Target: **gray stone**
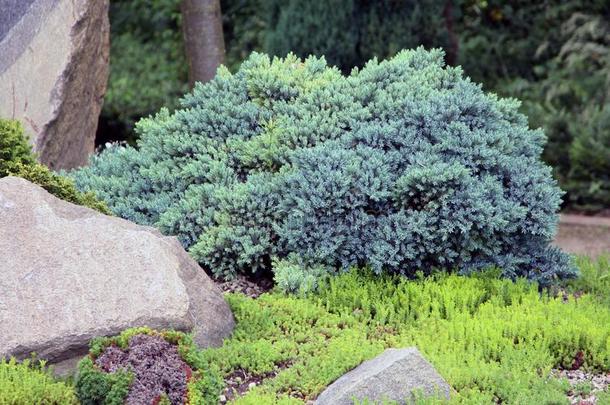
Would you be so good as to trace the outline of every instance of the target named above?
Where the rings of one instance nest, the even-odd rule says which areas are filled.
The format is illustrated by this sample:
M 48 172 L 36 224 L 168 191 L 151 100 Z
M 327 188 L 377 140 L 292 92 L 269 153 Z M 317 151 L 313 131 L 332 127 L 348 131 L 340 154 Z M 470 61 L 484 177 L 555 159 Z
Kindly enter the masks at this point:
M 415 347 L 400 349 L 388 349 L 374 359 L 367 361 L 338 379 L 328 387 L 318 398 L 314 404 L 319 405 L 352 405 L 355 399 L 362 401 L 366 399 L 374 403 L 382 403 L 382 401 L 395 401 L 402 404 L 413 400 L 413 391 L 417 390 L 426 396 L 438 395 L 449 400 L 450 387 L 436 371 L 431 364 L 426 361 Z
M 155 229 L 138 225 L 122 219 L 101 214 L 96 211 L 59 200 L 38 186 L 17 177 L 0 178 L 0 357 L 28 357 L 32 351 L 54 363 L 75 364 L 69 360 L 86 353 L 89 340 L 96 336 L 114 335 L 129 327 L 146 326 L 157 329 L 168 328 L 193 332 L 195 341 L 200 347 L 220 345 L 225 337 L 229 336 L 234 326 L 233 316 L 219 289 L 173 237 L 163 236 Z
M 98 118 L 101 109 L 108 76 L 109 42 L 108 0 L 0 0 L 0 117 L 17 119 L 22 122 L 41 161 L 54 169 L 78 167 L 87 163 L 88 157 L 93 151 Z
M 34 0 L 0 0 L 0 9 L 3 11 L 0 14 L 0 41 L 6 36 L 12 26 L 14 26 L 23 16 L 27 12 Z

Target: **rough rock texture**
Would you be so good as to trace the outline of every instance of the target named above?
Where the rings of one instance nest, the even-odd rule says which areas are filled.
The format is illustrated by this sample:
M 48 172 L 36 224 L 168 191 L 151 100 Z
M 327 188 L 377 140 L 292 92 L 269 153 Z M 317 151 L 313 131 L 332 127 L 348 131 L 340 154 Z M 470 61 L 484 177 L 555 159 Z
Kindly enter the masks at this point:
M 93 152 L 96 128 L 108 77 L 109 41 L 108 0 L 0 0 L 0 116 L 22 121 L 42 162 L 54 169 L 75 167 L 86 164 L 88 155 Z
M 168 328 L 194 332 L 196 343 L 201 346 L 219 345 L 232 331 L 234 324 L 233 316 L 219 289 L 183 249 L 175 238 L 163 236 L 153 228 L 140 226 L 119 218 L 107 216 L 90 209 L 59 200 L 41 188 L 20 178 L 7 177 L 0 179 L 0 326 L 0 357 L 11 355 L 26 357 L 33 351 L 53 362 L 73 363 L 70 359 L 86 353 L 89 340 L 95 336 L 114 335 L 129 327 L 146 326 L 157 329 Z
M 450 387 L 429 363 L 422 356 L 416 348 L 405 348 L 403 349 L 388 349 L 374 359 L 367 361 L 338 379 L 325 390 L 318 398 L 314 404 L 319 405 L 352 405 L 354 397 L 360 401 L 367 399 L 374 403 L 380 403 L 384 400 L 396 401 L 400 403 L 412 400 L 412 390 L 420 390 L 425 395 L 439 395 L 448 399 L 450 394 Z

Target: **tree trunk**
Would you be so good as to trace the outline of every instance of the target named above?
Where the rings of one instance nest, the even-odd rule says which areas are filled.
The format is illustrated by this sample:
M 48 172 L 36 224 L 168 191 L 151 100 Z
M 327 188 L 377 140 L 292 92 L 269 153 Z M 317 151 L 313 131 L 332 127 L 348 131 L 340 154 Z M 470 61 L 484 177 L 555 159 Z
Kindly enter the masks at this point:
M 218 66 L 224 62 L 225 50 L 222 26 L 222 17 L 220 5 L 220 0 L 182 0 L 181 6 L 183 33 L 187 58 L 189 66 L 189 80 L 191 87 L 197 82 L 207 82 L 215 76 Z
M 455 66 L 457 62 L 459 47 L 459 43 L 458 38 L 454 30 L 453 7 L 453 0 L 447 0 L 443 11 L 446 27 L 448 33 L 449 41 L 448 47 L 446 49 L 446 60 L 447 64 L 451 66 Z

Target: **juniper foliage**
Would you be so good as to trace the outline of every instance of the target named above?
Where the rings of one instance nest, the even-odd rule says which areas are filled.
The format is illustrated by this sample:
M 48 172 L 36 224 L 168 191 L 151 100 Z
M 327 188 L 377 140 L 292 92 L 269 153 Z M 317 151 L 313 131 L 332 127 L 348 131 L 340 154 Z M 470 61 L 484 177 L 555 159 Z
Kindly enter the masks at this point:
M 529 129 L 515 99 L 499 99 L 464 77 L 460 68 L 444 67 L 442 51 L 418 49 L 404 52 L 385 62 L 373 61 L 346 77 L 322 59 L 311 57 L 303 61 L 294 56 L 271 60 L 263 54 L 253 54 L 234 75 L 223 68 L 212 82 L 198 86 L 181 101 L 183 107 L 170 114 L 167 109 L 137 124 L 141 137 L 137 148 L 115 146 L 94 157 L 89 167 L 71 173 L 81 191 L 94 191 L 115 213 L 133 221 L 158 227 L 165 233 L 175 235 L 201 264 L 221 278 L 271 267 L 271 257 L 286 258 L 291 252 L 299 255 L 305 264 L 344 267 L 369 264 L 375 272 L 397 272 L 413 276 L 418 269 L 440 267 L 467 273 L 492 265 L 501 267 L 508 278 L 523 276 L 544 283 L 576 273 L 565 254 L 548 245 L 554 234 L 562 194 L 540 157 L 545 140 L 543 132 Z

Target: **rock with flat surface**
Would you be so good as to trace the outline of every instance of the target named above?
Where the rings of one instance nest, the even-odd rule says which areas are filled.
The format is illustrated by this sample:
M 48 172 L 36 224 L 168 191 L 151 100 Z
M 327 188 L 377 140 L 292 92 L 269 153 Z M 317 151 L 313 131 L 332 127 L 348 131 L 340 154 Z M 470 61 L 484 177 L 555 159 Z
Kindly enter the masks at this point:
M 376 404 L 386 401 L 395 401 L 402 404 L 413 400 L 413 392 L 417 391 L 426 396 L 436 395 L 449 399 L 450 387 L 431 365 L 422 356 L 416 348 L 405 348 L 403 349 L 388 349 L 374 359 L 365 362 L 341 377 L 329 386 L 318 398 L 314 404 L 319 405 L 352 405 L 355 399 L 362 401 L 366 399 Z
M 87 163 L 88 157 L 93 151 L 98 118 L 101 109 L 108 76 L 109 42 L 108 0 L 0 0 L 0 117 L 17 119 L 22 122 L 41 161 L 53 169 L 78 167 Z
M 0 357 L 15 356 L 22 359 L 33 352 L 53 363 L 63 362 L 86 353 L 89 340 L 95 336 L 114 335 L 129 327 L 146 326 L 157 329 L 170 328 L 193 332 L 195 342 L 202 347 L 219 345 L 232 331 L 234 324 L 233 316 L 219 289 L 173 237 L 163 236 L 155 229 L 138 225 L 122 219 L 101 214 L 96 211 L 59 200 L 38 186 L 17 177 L 0 178 L 0 326 Z

